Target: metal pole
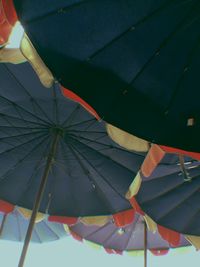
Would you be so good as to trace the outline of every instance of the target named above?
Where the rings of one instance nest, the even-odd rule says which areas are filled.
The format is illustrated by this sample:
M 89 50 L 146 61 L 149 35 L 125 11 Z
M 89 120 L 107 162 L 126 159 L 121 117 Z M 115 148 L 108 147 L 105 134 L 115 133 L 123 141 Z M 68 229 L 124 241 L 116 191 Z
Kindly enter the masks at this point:
M 23 267 L 27 251 L 30 241 L 31 237 L 35 222 L 35 220 L 42 198 L 46 184 L 48 177 L 49 172 L 52 165 L 52 162 L 55 155 L 56 150 L 59 137 L 59 131 L 57 131 L 53 140 L 51 147 L 50 152 L 48 156 L 46 165 L 41 181 L 39 189 L 37 193 L 30 221 L 26 235 L 20 259 L 18 266 L 19 267 Z
M 7 215 L 8 214 L 4 213 L 2 222 L 0 228 L 0 237 L 2 234 L 3 230 L 7 216 Z
M 181 171 L 183 175 L 184 179 L 184 181 L 191 181 L 191 178 L 188 173 L 185 167 L 184 156 L 180 154 L 178 155 L 179 157 L 179 159 Z
M 145 220 L 144 223 L 144 267 L 147 267 L 147 228 Z

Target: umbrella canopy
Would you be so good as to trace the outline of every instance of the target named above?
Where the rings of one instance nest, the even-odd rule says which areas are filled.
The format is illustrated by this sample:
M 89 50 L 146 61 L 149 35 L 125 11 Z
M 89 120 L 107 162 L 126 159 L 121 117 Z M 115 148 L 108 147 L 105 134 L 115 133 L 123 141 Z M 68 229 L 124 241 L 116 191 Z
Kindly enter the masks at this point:
M 75 92 L 93 107 L 103 119 L 115 126 L 144 139 L 154 143 L 167 145 L 191 151 L 200 151 L 199 135 L 200 131 L 199 121 L 200 117 L 199 100 L 200 94 L 198 89 L 200 84 L 199 73 L 199 63 L 200 51 L 199 46 L 200 4 L 198 0 L 163 0 L 159 1 L 153 0 L 148 1 L 142 0 L 99 1 L 67 0 L 58 1 L 46 0 L 42 2 L 27 0 L 13 0 L 19 20 L 24 26 L 25 30 L 40 56 L 56 78 L 64 86 Z
M 199 192 L 200 186 L 200 181 L 199 177 L 200 171 L 200 161 L 192 159 L 186 158 L 182 155 L 170 154 L 166 152 L 156 145 L 154 145 L 149 152 L 141 167 L 141 169 L 137 176 L 141 183 L 138 193 L 135 196 L 134 185 L 134 181 L 129 190 L 128 196 L 133 205 L 138 205 L 135 203 L 135 199 L 142 210 L 139 209 L 141 213 L 145 213 L 153 219 L 158 225 L 159 231 L 165 235 L 165 227 L 171 229 L 173 233 L 172 238 L 177 245 L 180 240 L 180 236 L 178 233 L 184 234 L 189 240 L 194 241 L 193 243 L 199 249 L 199 242 L 197 236 L 200 237 L 200 223 L 199 225 L 200 215 L 199 204 L 200 196 Z M 173 159 L 177 159 L 173 164 L 169 162 Z
M 69 228 L 73 236 L 74 233 L 84 239 L 95 243 L 100 245 L 104 247 L 107 252 L 111 250 L 115 251 L 119 253 L 143 250 L 145 250 L 145 231 L 147 231 L 146 236 L 146 242 L 147 240 L 146 248 L 154 254 L 159 255 L 166 254 L 169 249 L 173 247 L 166 241 L 162 239 L 158 232 L 154 233 L 146 229 L 144 220 L 142 216 L 138 214 L 135 214 L 134 222 L 121 228 L 117 227 L 113 222 L 111 218 L 107 224 L 101 227 L 93 225 L 88 226 L 82 223 L 78 223 L 73 226 Z M 181 241 L 179 245 L 181 247 L 190 245 L 188 241 L 182 236 Z
M 39 186 L 53 139 L 57 136 L 57 142 L 47 181 L 39 211 L 52 215 L 56 215 L 73 217 L 103 215 L 110 215 L 130 208 L 130 203 L 123 197 L 144 158 L 144 154 L 131 152 L 123 149 L 117 145 L 107 136 L 104 122 L 99 122 L 78 104 L 64 98 L 61 94 L 58 86 L 50 89 L 43 88 L 29 65 L 23 64 L 18 66 L 2 64 L 0 68 L 0 154 L 1 167 L 0 174 L 0 198 L 25 208 L 32 209 L 35 196 Z
M 0 239 L 14 241 L 23 242 L 28 228 L 29 222 L 20 212 L 17 208 L 14 211 L 6 215 L 4 213 L 0 213 L 0 222 L 1 228 Z M 35 223 L 31 238 L 31 242 L 37 243 L 41 243 L 58 240 L 59 239 L 63 237 L 66 237 L 66 232 L 62 224 L 50 222 L 45 218 L 45 219 Z
M 129 202 L 123 197 L 132 179 L 138 170 L 144 158 L 144 154 L 131 152 L 125 150 L 111 140 L 107 135 L 104 121 L 100 122 L 77 103 L 66 99 L 62 95 L 58 85 L 49 89 L 43 88 L 29 64 L 25 64 L 19 66 L 0 64 L 0 71 L 0 159 L 1 163 L 0 178 L 0 199 L 5 200 L 13 204 L 33 210 L 31 217 L 19 266 L 23 266 L 25 256 L 33 228 L 36 215 L 38 211 L 52 215 L 56 221 L 68 217 L 73 223 L 78 217 L 117 214 L 131 208 Z

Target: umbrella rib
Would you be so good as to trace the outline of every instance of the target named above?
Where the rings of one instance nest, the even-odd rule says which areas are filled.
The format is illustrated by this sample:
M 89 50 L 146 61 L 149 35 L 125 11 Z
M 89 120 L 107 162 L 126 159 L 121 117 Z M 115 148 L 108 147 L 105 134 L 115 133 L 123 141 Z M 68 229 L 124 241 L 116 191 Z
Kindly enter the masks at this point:
M 192 195 L 200 190 L 199 189 L 198 187 L 196 190 L 195 188 L 195 190 L 191 192 L 189 196 L 186 197 L 188 198 L 184 198 L 184 200 L 180 198 L 178 202 L 177 202 L 175 206 L 174 206 L 166 212 L 165 213 L 165 214 L 160 217 L 159 216 L 159 220 L 164 218 L 170 214 L 168 213 L 170 213 L 175 209 L 181 204 L 191 197 L 191 195 Z M 177 192 L 176 191 L 179 186 L 182 186 L 180 185 L 174 188 L 175 189 L 168 191 L 170 192 L 167 192 L 160 196 L 162 196 L 162 197 L 168 193 L 173 191 Z M 155 198 L 153 198 L 149 201 L 150 200 L 146 201 L 145 200 L 142 204 L 142 205 L 146 205 L 144 204 L 147 202 L 148 206 L 150 203 L 151 202 L 155 200 Z M 137 200 L 137 197 L 136 198 Z
M 35 222 L 34 226 L 33 231 L 37 237 L 39 241 L 39 243 L 42 243 L 42 239 L 41 239 L 39 234 L 37 230 L 37 223 Z M 31 240 L 33 236 L 33 232 L 31 238 Z M 40 223 L 40 222 L 39 221 L 39 223 Z
M 128 238 L 125 248 L 125 250 L 128 250 L 128 247 L 131 240 L 135 232 L 135 229 L 134 229 L 136 226 L 139 220 L 139 216 L 141 215 L 138 215 L 138 219 L 137 217 L 134 222 L 133 221 L 131 228 L 131 232 L 130 230 L 131 233 Z
M 86 128 L 84 129 L 86 129 L 91 126 L 98 121 L 94 118 L 93 118 L 91 119 L 90 119 L 83 121 L 73 124 L 72 124 L 68 126 L 64 127 L 64 129 L 70 129 L 71 127 L 75 127 L 80 125 L 84 125 L 86 123 L 91 122 L 91 124 L 87 127 L 86 125 Z
M 20 227 L 19 216 L 21 216 L 21 217 L 23 216 L 19 213 L 20 212 L 15 210 L 16 216 L 17 225 L 18 229 L 19 239 L 21 242 L 23 240 L 22 235 L 21 228 Z
M 154 16 L 163 10 L 175 0 L 171 0 L 165 3 L 157 9 L 152 12 L 147 16 L 145 16 L 145 17 L 134 24 L 130 26 L 124 31 L 119 35 L 113 39 L 108 43 L 102 47 L 94 53 L 88 57 L 87 62 L 92 60 L 93 59 L 104 50 L 109 47 L 115 42 L 119 40 L 125 35 L 131 31 L 132 31 L 132 29 L 137 27 L 143 23 L 150 18 Z
M 16 135 L 8 136 L 4 137 L 0 137 L 0 142 L 4 141 L 5 139 L 8 140 L 6 139 L 11 139 L 19 137 L 24 137 L 36 134 L 43 133 L 44 133 L 44 131 L 34 131 L 36 132 L 32 132 Z M 49 131 L 46 132 L 47 134 L 48 132 Z
M 127 168 L 127 167 L 123 165 L 119 162 L 114 161 L 113 159 L 104 154 L 99 151 L 101 150 L 95 150 L 95 153 L 99 154 L 100 155 L 105 158 L 109 159 L 112 162 L 119 165 L 124 168 L 128 170 L 133 172 L 134 171 Z M 79 143 L 83 146 L 90 150 L 94 151 L 94 149 L 89 146 L 86 144 L 82 142 L 80 141 L 82 140 L 77 139 L 72 136 L 71 136 L 73 140 Z M 129 151 L 124 150 L 119 148 L 119 150 L 120 150 L 133 154 L 133 153 L 132 153 Z M 104 144 L 97 142 L 97 144 L 101 144 L 104 145 Z M 138 153 L 137 155 L 135 152 L 134 155 L 136 154 L 138 157 Z M 140 154 L 139 154 L 139 156 L 143 157 Z M 113 148 L 112 146 L 112 149 L 115 149 L 115 147 Z M 108 148 L 108 145 L 107 146 Z M 134 176 L 134 173 L 133 174 Z
M 104 239 L 103 244 L 104 242 L 103 246 L 104 248 L 108 248 L 115 249 L 112 247 L 106 247 L 109 246 L 105 244 L 108 244 L 111 240 L 110 239 L 117 233 L 117 229 L 114 228 L 112 232 Z
M 88 239 L 91 237 L 99 232 L 100 232 L 104 229 L 108 227 L 111 222 L 110 220 L 109 222 L 108 222 L 104 225 L 100 227 L 98 227 L 93 231 L 90 233 L 83 236 L 83 238 L 90 241 L 92 239 Z M 73 231 L 74 231 L 73 228 L 74 227 L 71 227 Z M 91 226 L 87 226 L 88 228 Z M 95 243 L 97 243 L 96 240 Z M 84 232 L 83 233 L 84 235 Z
M 18 167 L 19 163 L 20 164 L 34 151 L 40 146 L 43 141 L 43 140 L 38 144 L 36 145 L 38 146 L 36 146 L 30 151 L 21 159 L 16 163 L 15 164 L 12 168 L 13 169 L 9 169 L 6 173 L 5 172 L 1 178 L 0 176 L 0 182 L 1 182 L 9 176 L 11 172 L 12 173 L 14 170 L 15 169 Z M 46 135 L 44 139 L 45 141 L 46 139 Z
M 5 117 L 7 117 L 11 119 L 17 119 L 15 120 L 20 121 L 20 118 L 13 116 L 5 114 L 0 112 L 0 116 Z M 27 122 L 33 124 L 39 125 L 45 127 L 47 127 L 46 124 L 44 124 L 32 121 L 28 121 L 24 119 L 22 120 L 25 122 Z
M 43 14 L 39 16 L 32 19 L 26 20 L 25 23 L 29 24 L 45 19 L 47 17 L 52 16 L 57 13 L 66 13 L 67 10 L 71 9 L 86 3 L 89 2 L 93 2 L 93 0 L 87 0 L 83 1 L 80 1 L 82 2 L 72 4 L 61 8 L 59 9 L 57 9 L 45 14 L 45 15 Z
M 11 77 L 13 77 L 17 84 L 18 83 L 21 87 L 32 100 L 42 112 L 43 114 L 47 119 L 47 121 L 48 119 L 50 123 L 53 123 L 46 113 L 42 108 L 37 102 L 26 89 L 23 85 L 13 73 L 7 66 L 7 65 L 4 64 L 5 69 L 7 70 Z M 41 118 L 37 117 L 39 120 L 43 120 Z M 30 112 L 28 113 L 31 113 L 32 115 L 36 115 Z M 20 106 L 19 106 L 20 108 L 22 107 Z
M 124 199 L 125 199 L 125 196 L 120 193 L 121 192 L 116 191 L 116 190 L 108 180 L 100 173 L 99 172 L 84 155 L 83 153 L 82 153 L 76 148 L 72 145 L 72 146 L 74 150 L 74 151 L 78 151 L 76 152 L 81 155 L 83 159 L 85 159 L 86 162 L 95 170 L 97 174 L 99 174 L 100 177 L 103 178 L 104 182 L 108 184 L 113 190 L 115 193 Z M 98 184 L 96 184 L 96 180 L 94 180 L 91 176 L 87 178 L 91 179 L 91 181 L 95 183 L 100 190 L 103 194 L 103 195 L 106 199 L 107 202 L 107 198 L 104 193 L 99 187 Z M 79 163 L 82 164 L 81 160 L 78 156 Z M 85 168 L 84 166 L 83 164 L 83 168 Z M 85 169 L 86 171 L 88 170 L 86 169 Z M 110 206 L 110 203 L 109 204 Z
M 15 107 L 16 106 L 20 109 L 26 113 L 30 115 L 38 120 L 42 121 L 44 124 L 45 125 L 51 125 L 51 124 L 39 117 L 35 114 L 31 112 L 28 110 L 27 110 L 16 103 L 5 97 L 1 96 L 0 97 L 1 98 L 5 100 L 13 106 Z M 11 116 L 14 118 L 20 119 L 19 118 Z M 0 114 L 3 114 L 5 117 L 5 114 L 1 113 Z M 25 121 L 27 120 L 22 119 Z M 9 116 L 11 117 L 10 114 Z M 8 116 L 7 114 L 6 116 Z M 38 122 L 37 123 L 38 125 Z
M 53 222 L 49 223 L 47 221 L 43 221 L 44 225 L 45 223 L 46 228 L 50 229 L 48 230 L 52 232 L 52 234 L 56 236 L 56 239 L 59 239 L 60 238 L 58 234 L 51 228 L 51 224 L 53 224 Z
M 177 85 L 173 91 L 173 94 L 168 105 L 167 110 L 169 110 L 171 106 L 172 106 L 175 99 L 180 89 L 181 85 L 182 82 L 184 78 L 188 73 L 188 71 L 185 71 L 183 70 L 190 69 L 190 65 L 191 65 L 197 51 L 197 50 L 200 46 L 200 35 L 199 35 L 196 41 L 189 54 L 186 64 L 184 65 L 182 73 L 178 80 Z M 198 21 L 200 18 L 200 17 L 198 17 Z
M 56 92 L 55 83 L 54 81 L 53 87 L 52 91 L 53 89 L 53 95 L 54 107 L 54 111 L 55 117 L 56 125 L 59 125 L 60 124 L 59 120 L 58 111 L 58 104 Z
M 116 144 L 108 137 L 110 139 L 111 143 L 111 145 L 95 141 L 103 137 L 105 136 L 103 136 L 99 138 L 99 137 L 95 139 L 93 139 L 93 140 L 82 136 L 72 135 L 74 134 L 70 133 L 70 136 L 77 141 L 78 141 L 82 144 L 83 144 L 88 147 L 91 148 L 91 147 L 86 144 L 81 142 L 79 139 L 84 139 L 82 140 L 88 141 L 88 145 L 90 143 L 94 143 L 109 148 L 122 151 L 123 152 L 125 152 L 132 155 L 133 154 L 141 157 L 145 157 L 139 153 L 134 151 L 134 152 L 127 150 L 122 148 Z M 107 135 L 106 132 L 105 135 Z
M 69 124 L 72 120 L 73 122 L 73 120 L 77 114 L 80 110 L 80 105 L 77 103 L 74 109 L 71 113 L 67 119 L 66 117 L 66 119 L 62 124 L 63 126 L 68 123 Z M 69 127 L 70 126 L 66 126 L 65 129 Z
M 27 141 L 18 145 L 18 146 L 13 147 L 15 148 L 11 148 L 7 150 L 0 152 L 0 156 L 1 155 L 5 153 L 11 152 L 13 150 L 17 148 L 19 148 L 24 145 L 26 145 L 30 143 L 34 140 L 36 139 L 34 138 L 32 139 Z M 42 134 L 46 136 L 46 132 L 45 134 Z M 39 136 L 42 137 L 42 136 L 43 135 Z
M 90 182 L 90 183 L 95 184 L 95 187 L 97 187 L 99 191 L 104 202 L 109 209 L 110 210 L 112 210 L 112 206 L 107 198 L 107 197 L 103 191 L 99 186 L 95 179 L 94 179 L 89 175 L 89 171 L 88 170 L 84 165 L 79 156 L 80 153 L 84 159 L 84 156 L 71 144 L 70 143 L 69 147 L 71 150 L 72 154 L 74 154 L 74 155 L 86 176 Z M 90 164 L 90 162 L 85 159 L 88 163 L 89 165 L 93 167 L 94 170 L 98 173 L 96 169 Z M 112 185 L 110 184 L 106 181 L 110 186 L 112 189 Z M 100 175 L 104 180 L 105 181 L 104 177 Z M 114 189 L 113 189 L 114 191 L 116 190 Z M 118 191 L 117 193 L 119 194 Z
M 166 46 L 169 42 L 176 34 L 178 32 L 183 28 L 183 22 L 185 22 L 190 15 L 191 17 L 191 14 L 194 10 L 195 12 L 196 7 L 198 4 L 197 2 L 197 4 L 193 6 L 184 18 L 177 26 L 168 36 L 168 37 L 164 39 L 160 45 L 148 60 L 129 83 L 129 85 L 123 90 L 128 90 L 130 87 L 132 83 L 134 83 L 137 78 L 142 74 L 145 69 L 153 60 L 160 50 Z M 185 28 L 185 25 L 184 26 Z
M 178 184 L 174 187 L 166 188 L 164 192 L 163 191 L 159 191 L 156 195 L 154 194 L 153 198 L 149 198 L 146 200 L 142 199 L 145 201 L 140 203 L 145 203 L 149 201 L 153 201 L 155 198 L 160 197 L 178 189 L 178 188 L 182 186 L 187 182 L 182 179 L 181 182 L 182 183 L 176 183 Z M 172 174 L 168 175 L 160 176 L 156 179 L 163 179 L 161 178 L 169 179 L 171 179 L 167 177 L 169 176 L 169 177 L 174 174 Z M 148 186 L 147 183 L 151 183 L 155 181 L 151 180 L 148 180 L 150 181 L 145 180 L 147 181 L 143 182 L 144 184 L 145 182 L 146 186 Z M 199 174 L 197 174 L 190 178 L 192 179 L 190 180 L 195 179 L 199 177 Z M 179 173 L 174 173 L 177 174 Z

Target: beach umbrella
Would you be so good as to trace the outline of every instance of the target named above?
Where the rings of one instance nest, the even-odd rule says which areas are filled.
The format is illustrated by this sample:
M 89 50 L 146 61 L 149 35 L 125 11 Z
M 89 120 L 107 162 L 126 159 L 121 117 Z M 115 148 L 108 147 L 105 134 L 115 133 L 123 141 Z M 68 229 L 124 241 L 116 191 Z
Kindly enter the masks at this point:
M 144 252 L 144 266 L 147 266 L 147 249 L 155 255 L 163 255 L 167 254 L 170 249 L 174 247 L 167 242 L 168 241 L 163 240 L 157 231 L 153 233 L 147 229 L 145 219 L 140 215 L 136 213 L 134 221 L 130 224 L 123 227 L 118 227 L 114 224 L 111 218 L 105 225 L 101 226 L 90 225 L 86 225 L 80 222 L 74 225 L 69 227 L 69 231 L 75 239 L 81 240 L 86 240 L 101 246 L 104 248 L 107 253 L 119 254 L 123 254 L 123 252 L 127 252 L 132 253 L 142 251 Z M 179 247 L 185 247 L 191 245 L 182 235 Z
M 20 242 L 24 241 L 27 230 L 29 223 L 28 214 L 30 211 L 20 207 L 16 207 L 10 203 L 0 200 L 0 240 L 7 240 Z M 66 232 L 63 225 L 58 223 L 49 222 L 44 214 L 39 214 L 38 212 L 36 219 L 36 223 L 35 223 L 31 238 L 31 242 L 38 243 L 42 243 L 47 242 L 54 241 L 66 236 Z
M 25 245 L 28 244 L 34 222 L 34 218 L 38 211 L 49 214 L 49 220 L 65 223 L 75 223 L 79 217 L 86 217 L 97 216 L 96 220 L 102 216 L 124 212 L 132 207 L 124 197 L 133 178 L 137 172 L 144 158 L 144 153 L 137 153 L 128 151 L 115 144 L 107 135 L 104 121 L 99 121 L 78 104 L 63 97 L 58 84 L 50 89 L 43 88 L 29 64 L 25 63 L 17 66 L 6 64 L 0 64 L 0 160 L 1 164 L 0 177 L 0 199 L 33 211 Z M 132 214 L 128 213 L 128 220 L 132 218 Z
M 13 2 L 18 18 L 39 55 L 56 79 L 65 87 L 73 91 L 91 105 L 103 119 L 109 123 L 134 135 L 154 143 L 175 147 L 191 151 L 200 151 L 199 135 L 200 131 L 199 122 L 200 117 L 199 102 L 199 61 L 200 51 L 199 46 L 200 4 L 198 0 L 163 0 L 159 1 L 153 0 L 148 1 L 142 0 L 99 1 L 69 0 L 56 1 L 48 0 L 43 1 L 15 0 Z
M 133 181 L 133 182 L 129 189 L 127 196 L 134 207 L 143 215 L 148 215 L 157 225 L 159 233 L 167 240 L 171 242 L 175 245 L 178 245 L 180 241 L 180 233 L 184 234 L 187 239 L 198 249 L 200 248 L 200 232 L 199 215 L 200 217 L 199 203 L 200 193 L 199 195 L 200 181 L 199 177 L 200 171 L 200 161 L 193 158 L 188 158 L 183 154 L 176 154 L 168 153 L 169 150 L 165 147 L 160 147 L 156 145 L 153 145 L 146 157 L 137 176 L 137 183 Z M 172 159 L 175 161 L 173 165 Z

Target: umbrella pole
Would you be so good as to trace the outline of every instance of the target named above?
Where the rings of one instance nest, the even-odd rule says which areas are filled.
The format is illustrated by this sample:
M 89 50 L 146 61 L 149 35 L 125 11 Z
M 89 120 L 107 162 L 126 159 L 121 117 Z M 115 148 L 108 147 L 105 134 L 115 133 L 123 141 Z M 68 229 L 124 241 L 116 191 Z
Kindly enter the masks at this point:
M 0 237 L 2 234 L 3 230 L 7 216 L 7 215 L 8 214 L 4 213 L 2 222 L 0 228 Z
M 59 137 L 59 131 L 58 129 L 53 140 L 49 155 L 48 156 L 46 165 L 41 181 L 40 185 L 35 201 L 32 213 L 29 224 L 25 239 L 24 243 L 23 248 L 18 266 L 19 267 L 23 267 L 25 258 L 30 241 L 31 237 L 35 222 L 35 220 L 40 204 L 44 191 L 45 187 L 48 177 L 49 172 L 52 165 L 53 159 L 55 155 L 56 150 Z
M 147 228 L 145 220 L 144 223 L 144 267 L 147 267 Z
M 189 174 L 188 174 L 184 164 L 184 156 L 180 154 L 179 155 L 179 159 L 181 171 L 183 175 L 184 179 L 184 181 L 191 181 L 191 178 L 189 176 Z

